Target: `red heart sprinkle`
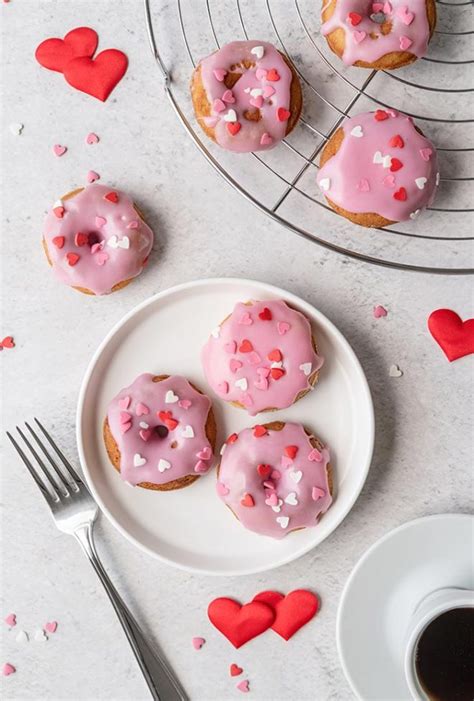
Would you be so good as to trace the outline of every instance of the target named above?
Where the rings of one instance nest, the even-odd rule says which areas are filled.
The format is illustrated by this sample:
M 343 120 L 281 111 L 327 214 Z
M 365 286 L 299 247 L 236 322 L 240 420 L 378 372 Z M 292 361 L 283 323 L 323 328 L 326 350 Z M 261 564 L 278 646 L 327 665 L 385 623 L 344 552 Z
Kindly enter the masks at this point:
M 40 43 L 35 52 L 35 59 L 45 68 L 59 72 L 63 72 L 65 65 L 71 60 L 76 57 L 92 57 L 98 45 L 98 35 L 93 29 L 86 27 L 80 27 L 72 30 L 65 35 L 64 39 L 56 38 L 49 38 Z
M 65 241 L 65 237 L 63 236 L 57 236 L 52 239 L 53 244 L 59 249 L 62 249 L 64 245 Z
M 298 446 L 293 445 L 289 445 L 284 448 L 284 454 L 288 457 L 293 460 L 295 457 L 298 451 Z
M 239 676 L 243 671 L 243 669 L 234 663 L 232 664 L 231 664 L 229 669 L 230 675 L 230 676 L 234 677 L 235 676 Z
M 63 218 L 65 212 L 65 208 L 62 206 L 57 206 L 59 207 L 54 207 L 53 210 L 54 215 L 58 218 Z
M 272 320 L 272 314 L 269 308 L 268 307 L 264 307 L 264 308 L 258 315 L 261 320 Z
M 254 427 L 253 435 L 257 438 L 261 437 L 267 434 L 267 430 L 264 426 L 260 425 L 258 425 Z
M 279 380 L 285 373 L 286 372 L 282 369 L 278 368 L 272 368 L 271 371 L 271 377 L 275 380 Z
M 392 158 L 391 161 L 390 170 L 391 172 L 395 172 L 399 170 L 403 167 L 403 163 L 398 159 L 396 158 Z
M 242 506 L 248 507 L 252 507 L 256 505 L 253 498 L 250 493 L 246 493 L 240 502 Z
M 397 191 L 393 193 L 393 198 L 399 201 L 405 201 L 407 198 L 407 193 L 405 188 L 404 187 L 400 187 Z
M 89 243 L 89 239 L 88 235 L 80 232 L 76 234 L 75 239 L 75 244 L 80 247 L 85 245 Z
M 362 17 L 360 14 L 353 12 L 349 12 L 348 17 L 349 22 L 352 26 L 356 26 L 362 21 Z
M 158 414 L 159 419 L 164 422 L 169 419 L 172 418 L 172 412 L 168 411 L 159 411 Z
M 111 191 L 104 196 L 105 199 L 113 203 L 118 203 L 119 200 L 118 195 L 115 191 Z
M 468 319 L 463 322 L 459 315 L 453 311 L 448 309 L 439 309 L 431 313 L 428 319 L 428 327 L 431 334 L 443 351 L 450 362 L 467 355 L 474 353 L 474 319 Z
M 238 434 L 236 433 L 232 433 L 227 439 L 225 442 L 228 444 L 232 444 L 236 442 L 238 438 Z
M 171 431 L 175 429 L 177 427 L 179 423 L 177 420 L 173 419 L 168 419 L 164 422 L 166 426 L 170 431 Z
M 279 362 L 281 361 L 283 356 L 282 355 L 279 349 L 274 349 L 267 355 L 268 359 L 275 362 Z
M 252 351 L 253 350 L 253 346 L 251 342 L 247 339 L 243 339 L 243 340 L 239 347 L 239 351 L 243 353 L 247 353 Z
M 122 52 L 116 49 L 108 49 L 98 54 L 94 59 L 87 57 L 81 57 L 75 58 L 68 62 L 64 69 L 64 76 L 67 82 L 73 87 L 102 101 L 106 101 L 112 91 L 125 74 L 128 66 L 127 56 Z
M 275 616 L 273 609 L 263 602 L 251 602 L 243 606 L 239 603 L 231 599 L 222 597 L 212 601 L 208 608 L 208 616 L 212 624 L 237 648 L 267 630 L 273 623 Z
M 227 124 L 227 129 L 232 136 L 234 136 L 239 132 L 241 128 L 241 124 L 238 122 L 230 122 L 228 123 Z
M 280 76 L 276 69 L 272 67 L 267 73 L 266 79 L 272 82 L 276 82 L 280 80 Z
M 81 257 L 77 254 L 72 252 L 68 252 L 66 256 L 68 262 L 70 266 L 72 266 L 76 265 L 80 258 Z
M 397 134 L 391 138 L 388 145 L 394 148 L 398 147 L 399 148 L 403 148 L 404 146 L 404 141 L 401 136 Z
M 387 119 L 388 119 L 389 116 L 388 113 L 383 110 L 376 110 L 375 114 L 374 112 L 374 117 L 376 121 L 383 121 Z
M 288 120 L 291 115 L 291 112 L 286 109 L 280 106 L 277 110 L 277 117 L 280 122 L 283 122 Z
M 12 336 L 7 336 L 0 342 L 0 347 L 7 348 L 11 348 L 15 347 L 15 345 L 14 340 Z
M 257 471 L 260 477 L 264 479 L 266 479 L 270 474 L 272 470 L 271 466 L 266 464 L 259 464 L 257 467 Z
M 314 617 L 318 611 L 319 607 L 319 601 L 315 594 L 306 590 L 295 590 L 284 596 L 277 592 L 267 591 L 260 593 L 252 601 L 265 603 L 273 609 L 276 614 L 276 618 L 271 627 L 276 632 L 286 640 L 289 640 L 297 631 Z

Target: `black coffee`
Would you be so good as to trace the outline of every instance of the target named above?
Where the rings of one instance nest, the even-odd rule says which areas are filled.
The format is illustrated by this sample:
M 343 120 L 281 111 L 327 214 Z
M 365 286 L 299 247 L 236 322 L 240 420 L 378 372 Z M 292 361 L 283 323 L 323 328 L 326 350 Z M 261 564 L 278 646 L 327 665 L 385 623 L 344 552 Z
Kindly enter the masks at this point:
M 433 701 L 473 701 L 474 697 L 474 608 L 470 607 L 451 609 L 441 615 L 430 623 L 422 634 L 417 646 L 416 652 L 415 663 L 418 679 L 427 696 Z

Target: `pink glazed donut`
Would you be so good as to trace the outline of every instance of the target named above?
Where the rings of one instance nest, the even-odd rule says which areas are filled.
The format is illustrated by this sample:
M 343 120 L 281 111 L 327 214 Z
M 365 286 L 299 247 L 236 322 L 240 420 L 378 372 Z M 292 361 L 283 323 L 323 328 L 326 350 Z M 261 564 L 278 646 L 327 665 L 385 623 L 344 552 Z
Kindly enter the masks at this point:
M 415 219 L 421 210 L 432 204 L 439 182 L 439 175 L 436 149 L 414 124 L 411 118 L 390 109 L 384 110 L 379 109 L 346 119 L 329 140 L 322 153 L 317 179 L 318 185 L 333 209 L 355 223 L 366 227 L 382 227 L 396 222 Z
M 290 133 L 298 121 L 302 107 L 301 87 L 296 72 L 284 55 L 269 43 L 260 41 L 236 41 L 226 45 L 198 63 L 193 75 L 191 88 L 194 110 L 201 127 L 208 136 L 222 147 L 228 150 L 241 153 L 271 149 Z
M 274 422 L 245 429 L 238 434 L 232 434 L 223 446 L 222 457 L 218 470 L 217 494 L 246 528 L 260 534 L 279 539 L 293 531 L 317 525 L 320 518 L 332 504 L 332 477 L 329 453 L 313 435 L 307 433 L 301 424 Z
M 251 416 L 260 412 L 286 408 L 304 396 L 316 383 L 324 359 L 317 354 L 317 348 L 309 321 L 302 313 L 291 308 L 282 300 L 239 302 L 230 315 L 213 331 L 202 352 L 202 362 L 207 381 L 215 393 L 221 398 L 240 408 L 245 408 Z
M 103 431 L 105 446 L 110 460 L 124 481 L 131 485 L 153 490 L 166 491 L 177 489 L 190 485 L 211 468 L 216 438 L 216 426 L 210 400 L 182 376 L 156 376 L 147 373 L 138 376 L 131 385 L 121 390 L 109 405 Z
M 146 263 L 153 244 L 153 233 L 128 195 L 121 191 L 105 185 L 93 184 L 69 193 L 56 202 L 46 217 L 43 236 L 43 246 L 48 260 L 56 276 L 64 283 L 86 294 L 104 295 L 122 288 L 141 272 Z
M 341 58 L 345 64 L 380 70 L 395 69 L 408 64 L 425 55 L 436 24 L 436 0 L 384 0 L 379 2 L 371 0 L 325 0 L 322 11 L 322 33 L 326 38 L 331 50 Z

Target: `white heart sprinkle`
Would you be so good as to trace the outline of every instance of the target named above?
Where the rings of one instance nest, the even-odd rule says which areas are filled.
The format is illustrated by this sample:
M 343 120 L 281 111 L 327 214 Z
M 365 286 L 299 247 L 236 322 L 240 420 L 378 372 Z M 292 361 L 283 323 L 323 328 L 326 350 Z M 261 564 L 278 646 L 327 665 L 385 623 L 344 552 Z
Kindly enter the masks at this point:
M 280 370 L 283 366 L 283 362 L 281 361 L 276 361 L 271 363 L 271 368 L 280 368 Z
M 228 444 L 224 443 L 221 448 L 220 451 L 220 452 L 221 457 L 224 453 L 227 446 L 227 445 Z
M 219 338 L 220 334 L 220 327 L 217 327 L 211 331 L 211 335 L 215 338 Z
M 249 94 L 251 89 L 252 88 L 248 87 L 244 89 L 244 93 Z
M 418 189 L 423 190 L 425 185 L 427 181 L 427 178 L 423 177 L 420 177 L 415 179 L 415 183 Z
M 130 241 L 128 237 L 124 236 L 120 240 L 115 234 L 106 241 L 108 246 L 114 249 L 121 248 L 125 249 L 129 249 L 130 245 Z
M 361 138 L 363 135 L 363 131 L 361 126 L 360 125 L 356 125 L 351 131 L 350 134 L 355 137 L 357 138 Z
M 389 375 L 392 377 L 400 377 L 404 374 L 403 373 L 398 366 L 399 365 L 392 364 L 390 367 L 389 371 Z
M 193 438 L 194 436 L 194 432 L 192 426 L 188 425 L 186 425 L 181 431 L 181 436 L 184 438 Z
M 9 127 L 12 134 L 17 135 L 21 135 L 24 125 L 21 123 L 11 123 Z
M 390 168 L 391 164 L 391 160 L 392 160 L 390 155 L 388 155 L 383 157 L 383 161 L 382 162 L 383 168 Z
M 287 527 L 289 523 L 289 517 L 285 516 L 281 516 L 276 518 L 277 524 L 278 522 L 282 529 L 288 528 Z
M 263 95 L 263 90 L 259 88 L 255 88 L 250 90 L 250 95 L 254 98 Z
M 440 174 L 441 173 L 437 172 L 436 177 L 436 186 L 438 186 L 440 182 Z
M 139 423 L 140 428 L 144 429 L 148 429 L 149 427 L 149 425 L 145 422 L 143 421 Z
M 298 501 L 295 492 L 290 492 L 284 500 L 286 504 L 294 506 L 298 504 Z
M 24 644 L 29 642 L 29 637 L 27 633 L 23 630 L 20 630 L 17 635 L 15 639 L 19 644 Z
M 45 642 L 48 641 L 48 637 L 43 629 L 39 629 L 35 631 L 34 636 L 35 641 L 41 642 Z
M 416 219 L 420 213 L 421 210 L 419 209 L 417 209 L 409 215 L 412 220 Z
M 279 513 L 281 509 L 281 507 L 283 503 L 281 499 L 278 499 L 278 501 L 277 505 L 272 505 L 271 507 L 274 512 Z
M 304 363 L 299 366 L 299 369 L 306 375 L 304 376 L 309 376 L 311 373 L 312 369 L 312 365 L 309 361 L 308 363 Z
M 319 185 L 320 189 L 324 191 L 328 191 L 330 187 L 331 183 L 330 179 L 328 178 L 324 178 L 319 181 Z
M 161 473 L 162 472 L 171 468 L 171 463 L 164 459 L 160 459 L 158 463 L 158 469 Z
M 258 58 L 256 59 L 260 59 L 263 57 L 264 53 L 264 47 L 262 46 L 257 46 L 251 49 L 251 54 L 255 55 Z
M 374 164 L 378 164 L 383 162 L 383 157 L 381 152 L 380 151 L 376 151 L 373 157 L 373 162 Z
M 241 389 L 243 390 L 241 391 L 246 391 L 248 387 L 248 383 L 246 378 L 241 378 L 235 382 L 235 386 Z
M 177 402 L 179 398 L 172 390 L 168 390 L 166 393 L 165 398 L 165 403 L 173 403 Z
M 234 109 L 230 109 L 224 117 L 223 116 L 224 121 L 229 122 L 235 122 L 237 121 L 237 117 L 236 113 Z
M 134 467 L 140 467 L 144 465 L 147 461 L 145 457 L 144 459 L 138 452 L 134 456 L 133 461 Z
M 297 470 L 299 471 L 293 471 L 289 472 L 289 475 L 292 480 L 297 484 L 299 483 L 302 477 L 302 473 L 303 474 L 301 470 Z

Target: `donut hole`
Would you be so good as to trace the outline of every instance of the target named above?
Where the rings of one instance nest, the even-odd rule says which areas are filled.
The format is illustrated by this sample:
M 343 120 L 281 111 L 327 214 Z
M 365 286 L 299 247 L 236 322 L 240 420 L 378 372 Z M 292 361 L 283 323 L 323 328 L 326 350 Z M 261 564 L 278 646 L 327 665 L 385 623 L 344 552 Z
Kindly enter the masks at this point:
M 104 240 L 104 238 L 102 235 L 95 231 L 88 233 L 88 243 L 89 247 L 91 247 L 96 244 L 102 244 Z
M 168 428 L 164 425 L 157 425 L 154 429 L 155 433 L 161 438 L 165 438 L 168 436 L 169 432 Z

